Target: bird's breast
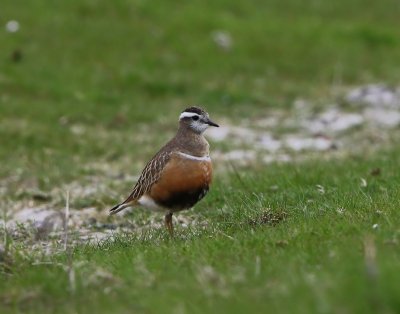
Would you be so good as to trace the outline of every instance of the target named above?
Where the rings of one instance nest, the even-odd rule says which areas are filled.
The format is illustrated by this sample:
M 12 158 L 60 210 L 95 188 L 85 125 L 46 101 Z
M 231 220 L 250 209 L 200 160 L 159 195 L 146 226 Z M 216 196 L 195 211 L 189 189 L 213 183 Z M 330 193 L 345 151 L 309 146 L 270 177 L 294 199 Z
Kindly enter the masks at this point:
M 212 164 L 209 156 L 199 157 L 181 153 L 175 153 L 172 157 L 163 170 L 160 178 L 152 187 L 149 194 L 154 201 L 161 206 L 174 210 L 178 210 L 192 207 L 195 204 L 206 194 L 212 181 Z

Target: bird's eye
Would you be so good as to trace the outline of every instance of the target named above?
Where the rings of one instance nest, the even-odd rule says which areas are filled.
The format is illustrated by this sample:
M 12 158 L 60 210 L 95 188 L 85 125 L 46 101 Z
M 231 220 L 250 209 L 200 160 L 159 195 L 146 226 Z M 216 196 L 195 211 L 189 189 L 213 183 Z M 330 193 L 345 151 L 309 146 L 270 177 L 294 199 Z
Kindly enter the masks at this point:
M 199 116 L 194 116 L 193 115 L 192 120 L 196 121 L 199 120 Z

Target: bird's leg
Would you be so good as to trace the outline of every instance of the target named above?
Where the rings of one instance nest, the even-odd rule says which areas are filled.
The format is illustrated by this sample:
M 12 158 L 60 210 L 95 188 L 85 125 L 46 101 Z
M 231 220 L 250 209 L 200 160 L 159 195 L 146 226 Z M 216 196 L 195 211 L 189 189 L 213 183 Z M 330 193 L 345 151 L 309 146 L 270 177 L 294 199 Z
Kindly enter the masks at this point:
M 165 216 L 165 224 L 171 237 L 173 237 L 174 233 L 174 229 L 172 219 L 173 214 L 172 212 L 168 212 Z

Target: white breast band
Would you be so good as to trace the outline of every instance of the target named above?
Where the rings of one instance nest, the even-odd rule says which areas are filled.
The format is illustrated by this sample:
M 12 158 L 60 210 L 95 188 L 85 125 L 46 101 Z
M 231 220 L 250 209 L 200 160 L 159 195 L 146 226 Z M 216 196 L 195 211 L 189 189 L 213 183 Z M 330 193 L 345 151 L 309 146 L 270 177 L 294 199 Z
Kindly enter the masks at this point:
M 179 152 L 177 153 L 185 158 L 198 161 L 210 161 L 211 159 L 209 155 L 205 156 L 199 157 L 187 154 L 182 152 Z

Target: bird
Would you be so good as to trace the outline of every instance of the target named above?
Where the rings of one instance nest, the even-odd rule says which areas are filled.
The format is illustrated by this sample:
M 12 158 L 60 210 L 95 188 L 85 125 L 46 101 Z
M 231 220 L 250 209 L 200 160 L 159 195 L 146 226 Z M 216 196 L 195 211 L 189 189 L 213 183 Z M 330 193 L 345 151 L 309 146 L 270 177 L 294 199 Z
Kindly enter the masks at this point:
M 146 165 L 140 175 L 129 196 L 124 201 L 108 210 L 111 216 L 128 207 L 142 206 L 148 209 L 165 212 L 165 225 L 171 237 L 175 234 L 172 219 L 174 213 L 191 208 L 205 196 L 209 190 L 212 180 L 213 170 L 209 150 L 209 144 L 203 134 L 209 126 L 218 127 L 220 126 L 211 120 L 208 113 L 203 108 L 192 106 L 185 109 L 179 116 L 179 127 L 175 136 L 160 149 Z

